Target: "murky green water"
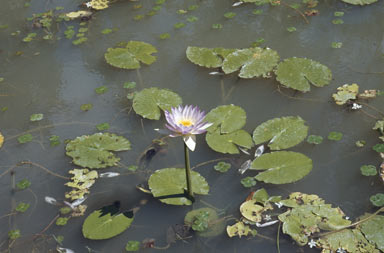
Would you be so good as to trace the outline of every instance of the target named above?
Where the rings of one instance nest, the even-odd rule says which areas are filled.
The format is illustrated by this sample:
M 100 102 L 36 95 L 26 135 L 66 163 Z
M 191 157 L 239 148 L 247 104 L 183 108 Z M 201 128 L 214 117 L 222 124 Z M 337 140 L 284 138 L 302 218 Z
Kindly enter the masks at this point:
M 120 1 L 97 13 L 86 24 L 88 41 L 76 47 L 62 34 L 68 25 L 79 27 L 78 20 L 60 24 L 55 41 L 35 40 L 27 44 L 21 40 L 30 32 L 36 31 L 40 39 L 42 31 L 31 27 L 26 18 L 62 5 L 65 12 L 77 10 L 82 1 L 30 1 L 30 7 L 24 7 L 25 2 L 1 0 L 0 23 L 9 27 L 0 30 L 0 77 L 5 79 L 0 84 L 0 108 L 9 107 L 6 111 L 0 112 L 0 131 L 5 137 L 5 144 L 0 150 L 0 252 L 7 251 L 9 229 L 20 229 L 22 237 L 14 242 L 9 252 L 54 252 L 57 243 L 48 235 L 61 235 L 65 237 L 63 245 L 77 252 L 87 252 L 87 246 L 98 252 L 122 252 L 127 241 L 154 238 L 157 246 L 166 246 L 166 231 L 169 226 L 183 223 L 184 216 L 192 207 L 166 205 L 137 190 L 135 185 L 146 182 L 153 170 L 169 167 L 182 167 L 184 162 L 182 143 L 179 138 L 170 140 L 167 151 L 153 157 L 146 170 L 128 174 L 121 166 L 106 170 L 127 173 L 115 178 L 98 180 L 85 203 L 88 207 L 87 213 L 120 199 L 124 210 L 138 205 L 141 199 L 149 200 L 137 213 L 132 227 L 117 237 L 103 241 L 93 241 L 82 238 L 81 227 L 85 217 L 71 219 L 68 225 L 61 227 L 53 225 L 44 230 L 58 213 L 58 208 L 44 202 L 44 196 L 51 196 L 62 201 L 67 190 L 65 180 L 56 177 L 35 166 L 23 165 L 16 167 L 14 177 L 3 173 L 21 161 L 29 161 L 43 166 L 53 172 L 65 176 L 74 167 L 65 153 L 64 140 L 97 132 L 96 125 L 107 121 L 111 125 L 110 132 L 125 136 L 132 142 L 132 151 L 118 153 L 124 165 L 134 165 L 142 152 L 151 144 L 151 140 L 161 136 L 152 129 L 163 127 L 164 120 L 157 121 L 143 120 L 130 109 L 131 103 L 126 97 L 127 91 L 123 87 L 124 82 L 135 81 L 140 89 L 153 86 L 171 89 L 182 96 L 184 104 L 197 104 L 206 111 L 223 104 L 234 104 L 242 107 L 247 113 L 246 131 L 251 132 L 260 123 L 276 117 L 298 115 L 306 121 L 311 133 L 326 137 L 330 131 L 340 131 L 345 135 L 340 142 L 324 141 L 321 145 L 313 146 L 305 142 L 291 149 L 304 153 L 313 160 L 314 167 L 310 174 L 296 183 L 279 186 L 259 183 L 253 189 L 265 187 L 270 194 L 286 196 L 291 192 L 298 191 L 318 195 L 335 206 L 339 206 L 352 218 L 374 210 L 368 197 L 381 191 L 383 186 L 378 177 L 362 177 L 359 168 L 365 164 L 380 165 L 380 157 L 370 148 L 378 142 L 378 134 L 371 130 L 375 120 L 361 111 L 349 111 L 333 102 L 331 96 L 338 86 L 347 83 L 358 83 L 362 89 L 383 89 L 384 79 L 384 1 L 364 7 L 351 6 L 338 1 L 323 1 L 318 4 L 319 16 L 308 17 L 309 25 L 293 10 L 282 5 L 278 7 L 246 5 L 234 8 L 230 0 L 168 0 L 156 15 L 137 21 L 132 20 L 135 15 L 147 13 L 154 5 L 154 1 L 141 1 L 142 9 L 134 10 L 133 5 L 139 2 Z M 310 58 L 328 66 L 332 70 L 333 78 L 330 85 L 323 88 L 311 87 L 311 91 L 304 94 L 278 87 L 279 83 L 274 79 L 237 79 L 235 75 L 222 77 L 209 75 L 212 70 L 202 68 L 189 62 L 185 55 L 187 46 L 239 48 L 247 48 L 259 38 L 265 38 L 263 46 L 276 50 L 283 59 L 294 56 Z M 204 206 L 201 200 L 240 219 L 239 206 L 250 192 L 240 184 L 240 178 L 256 174 L 249 171 L 242 177 L 234 166 L 225 174 L 218 173 L 208 164 L 197 169 L 208 181 L 211 187 L 209 196 L 199 197 L 193 208 Z M 170 245 L 169 252 L 276 252 L 276 225 L 258 231 L 274 240 L 255 238 L 230 239 L 225 233 L 213 238 L 193 238 Z M 158 49 L 156 62 L 139 70 L 122 70 L 109 66 L 104 59 L 105 51 L 120 41 L 138 40 L 150 43 Z M 206 144 L 203 136 L 198 136 L 198 148 L 191 155 L 192 165 L 225 156 L 211 150 Z M 281 234 L 280 241 L 281 252 L 317 252 L 308 248 L 300 249 L 288 236 Z M 30 203 L 31 207 L 26 213 L 4 218 L 19 201 Z M 12 180 L 18 181 L 25 177 L 33 184 L 27 191 L 12 192 Z M 28 132 L 34 136 L 34 140 L 26 144 L 18 144 L 17 137 Z M 344 24 L 333 25 L 334 11 L 344 11 Z M 50 147 L 49 140 L 50 135 L 59 135 L 62 142 L 58 147 Z M 177 14 L 177 10 L 186 8 L 195 3 L 200 8 L 184 15 Z M 37 122 L 29 122 L 32 113 L 44 113 L 44 120 Z M 98 96 L 93 89 L 105 84 L 109 89 L 107 93 Z M 371 106 L 382 108 L 384 104 L 382 97 L 368 102 Z M 81 110 L 80 105 L 92 102 L 93 108 L 86 113 Z M 104 28 L 118 28 L 117 32 L 106 35 L 100 34 Z M 234 156 L 237 166 L 247 159 L 246 155 Z M 236 12 L 236 17 L 229 20 L 222 15 L 229 11 Z M 367 145 L 360 149 L 355 146 L 356 140 L 365 140 Z M 343 42 L 342 49 L 332 49 L 331 42 Z M 186 27 L 177 30 L 172 26 L 178 22 L 186 22 Z M 161 33 L 169 33 L 171 37 L 165 40 L 158 39 Z M 210 27 L 216 23 L 223 24 L 223 29 L 215 30 Z M 189 24 L 185 19 L 192 15 L 199 19 Z M 297 32 L 289 33 L 285 28 L 295 25 Z M 255 8 L 264 10 L 261 15 L 251 14 Z M 369 114 L 380 117 L 375 111 L 363 107 Z M 47 236 L 35 237 L 42 232 Z M 19 30 L 20 35 L 10 35 Z

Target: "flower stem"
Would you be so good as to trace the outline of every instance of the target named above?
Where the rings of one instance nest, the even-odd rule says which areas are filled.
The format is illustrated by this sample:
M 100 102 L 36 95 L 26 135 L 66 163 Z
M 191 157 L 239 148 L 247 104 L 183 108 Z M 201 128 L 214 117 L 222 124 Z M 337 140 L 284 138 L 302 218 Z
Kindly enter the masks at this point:
M 191 200 L 192 198 L 193 200 L 193 194 L 191 180 L 190 163 L 189 154 L 189 150 L 186 144 L 184 142 L 185 163 L 186 176 L 187 188 L 187 193 Z

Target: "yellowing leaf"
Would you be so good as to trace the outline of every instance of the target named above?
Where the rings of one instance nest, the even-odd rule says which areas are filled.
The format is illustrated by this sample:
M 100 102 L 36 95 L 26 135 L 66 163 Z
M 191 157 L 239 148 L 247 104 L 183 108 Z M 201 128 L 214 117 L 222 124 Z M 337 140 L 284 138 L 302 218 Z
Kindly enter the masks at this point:
M 87 17 L 91 15 L 93 13 L 89 11 L 77 11 L 75 12 L 70 12 L 65 14 L 65 16 L 69 18 L 70 19 L 74 19 L 78 18 Z
M 4 137 L 1 133 L 0 131 L 0 149 L 2 146 L 4 141 Z
M 109 7 L 109 1 L 107 0 L 91 0 L 91 1 L 87 3 L 87 7 L 88 6 L 93 9 L 98 10 L 100 10 L 105 9 Z
M 343 86 L 337 88 L 338 92 L 332 95 L 332 96 L 334 99 L 336 103 L 336 104 L 341 105 L 345 104 L 348 100 L 355 100 L 359 90 L 359 87 L 356 83 L 349 85 L 348 84 L 344 84 Z
M 252 230 L 249 226 L 240 221 L 235 224 L 231 226 L 227 226 L 227 233 L 229 237 L 239 236 L 241 238 L 242 236 L 246 236 L 250 234 L 254 235 L 255 234 L 257 233 L 256 230 Z

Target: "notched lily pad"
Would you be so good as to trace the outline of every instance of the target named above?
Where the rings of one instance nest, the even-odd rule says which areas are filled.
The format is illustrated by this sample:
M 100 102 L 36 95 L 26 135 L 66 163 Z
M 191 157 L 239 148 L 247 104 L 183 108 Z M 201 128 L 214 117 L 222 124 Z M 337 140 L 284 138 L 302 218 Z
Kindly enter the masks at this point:
M 287 151 L 282 151 L 278 152 L 274 152 L 265 154 L 254 160 L 251 165 L 250 170 L 265 170 L 254 177 L 259 181 L 263 181 L 267 183 L 278 184 L 282 184 L 291 183 L 297 181 L 301 179 L 309 173 L 312 169 L 312 160 L 306 156 L 300 153 Z
M 314 61 L 310 59 L 293 57 L 286 59 L 278 65 L 275 71 L 277 81 L 278 81 L 286 87 L 301 91 L 306 92 L 310 90 L 310 83 L 318 87 L 322 87 L 329 84 L 332 78 L 332 74 L 330 69 L 324 65 L 318 62 Z
M 349 101 L 350 100 L 355 100 L 359 91 L 359 86 L 356 84 L 354 83 L 350 85 L 346 84 L 345 84 L 342 86 L 337 88 L 337 93 L 333 94 L 332 96 L 335 101 L 336 104 L 339 105 L 343 105 Z
M 265 122 L 260 125 L 254 130 L 253 135 L 253 139 L 256 145 L 269 141 L 268 145 L 271 150 L 279 150 L 289 148 L 294 146 L 298 144 L 303 141 L 306 137 L 308 132 L 308 126 L 305 125 L 305 121 L 301 117 L 297 116 L 295 117 L 291 116 L 289 117 L 285 117 L 272 119 Z
M 131 149 L 131 145 L 129 141 L 124 137 L 109 133 L 97 133 L 90 136 L 86 135 L 78 137 L 67 144 L 66 149 L 66 154 L 73 158 L 73 163 L 79 166 L 95 169 L 104 168 L 116 165 L 120 158 L 116 157 L 111 151 L 125 151 Z
M 222 70 L 227 74 L 232 73 L 240 69 L 239 77 L 244 78 L 250 78 L 263 76 L 264 77 L 269 77 L 269 74 L 277 64 L 280 58 L 276 51 L 272 50 L 268 48 L 264 49 L 259 47 L 250 48 L 237 50 L 231 54 L 227 55 L 223 63 Z
M 205 117 L 205 121 L 212 123 L 214 124 L 206 130 L 209 132 L 215 132 L 219 127 L 219 132 L 222 134 L 226 133 L 230 133 L 236 130 L 240 129 L 245 125 L 246 121 L 246 113 L 241 107 L 237 106 L 230 104 L 232 105 L 225 105 L 219 106 L 211 110 Z
M 140 68 L 140 62 L 149 65 L 156 61 L 156 57 L 151 55 L 157 52 L 156 48 L 150 44 L 144 42 L 138 41 L 130 41 L 127 43 L 123 43 L 125 47 L 108 48 L 105 54 L 105 58 L 107 63 L 115 67 L 126 69 L 136 69 Z
M 144 118 L 155 120 L 159 120 L 161 115 L 161 110 L 169 110 L 173 107 L 179 106 L 182 102 L 181 97 L 177 94 L 169 90 L 165 89 L 159 89 L 154 87 L 152 88 L 145 89 L 135 94 L 133 101 L 133 108 L 136 113 L 140 115 Z
M 239 130 L 232 132 L 228 134 L 220 134 L 218 129 L 214 132 L 208 132 L 206 135 L 206 140 L 209 147 L 216 151 L 221 153 L 236 154 L 240 153 L 237 146 L 240 146 L 249 149 L 253 146 L 252 138 L 249 133 L 244 130 Z
M 193 63 L 203 67 L 212 68 L 221 67 L 223 62 L 223 59 L 230 53 L 236 50 L 234 49 L 217 48 L 213 48 L 195 47 L 189 46 L 186 51 L 186 55 L 189 60 Z
M 240 221 L 231 226 L 227 226 L 226 230 L 229 237 L 233 237 L 237 236 L 241 238 L 243 236 L 253 235 L 254 237 L 257 233 L 258 232 L 254 229 L 251 229 L 249 226 L 244 224 L 244 223 Z
M 184 194 L 186 189 L 185 169 L 179 168 L 167 168 L 158 170 L 149 177 L 148 184 L 150 189 L 154 197 L 158 197 L 177 194 Z M 208 194 L 209 190 L 209 186 L 205 178 L 201 176 L 198 172 L 191 171 L 191 177 L 192 191 L 196 194 L 200 194 L 204 195 Z M 175 205 L 190 205 L 193 203 L 185 197 L 177 197 L 175 198 L 166 198 L 158 199 L 163 203 Z

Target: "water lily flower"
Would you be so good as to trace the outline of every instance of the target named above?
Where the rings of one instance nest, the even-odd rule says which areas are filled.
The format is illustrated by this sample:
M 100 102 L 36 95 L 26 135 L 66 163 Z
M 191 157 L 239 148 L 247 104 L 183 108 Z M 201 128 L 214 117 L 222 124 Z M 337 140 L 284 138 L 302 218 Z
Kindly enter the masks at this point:
M 167 123 L 165 126 L 172 132 L 169 136 L 173 137 L 182 136 L 185 143 L 190 150 L 194 151 L 196 146 L 196 142 L 195 135 L 204 133 L 208 127 L 209 127 L 214 123 L 205 122 L 205 112 L 200 110 L 197 106 L 193 107 L 192 105 L 187 105 L 183 107 L 181 106 L 171 108 L 171 112 L 165 110 L 165 116 Z
M 316 247 L 317 244 L 312 238 L 310 242 L 308 242 L 308 246 L 311 248 Z
M 57 200 L 52 197 L 46 196 L 45 197 L 45 202 L 49 203 L 47 204 L 57 205 Z

